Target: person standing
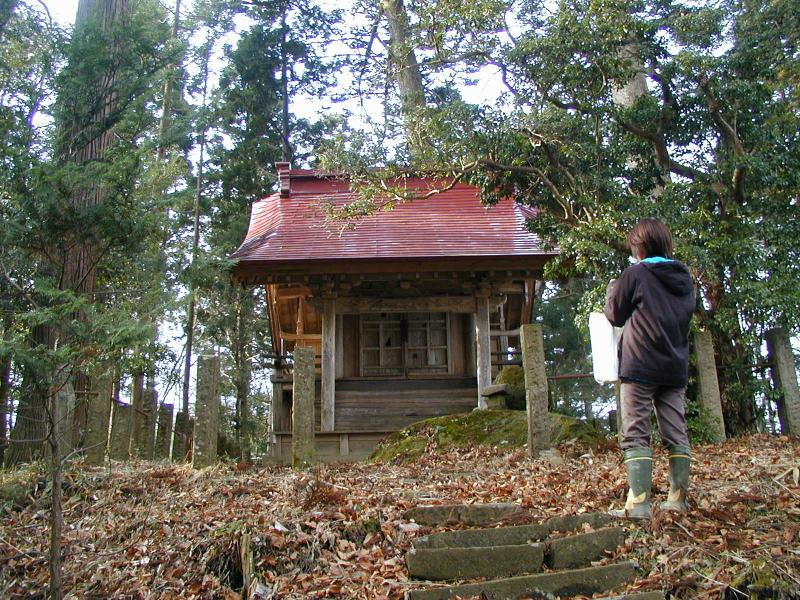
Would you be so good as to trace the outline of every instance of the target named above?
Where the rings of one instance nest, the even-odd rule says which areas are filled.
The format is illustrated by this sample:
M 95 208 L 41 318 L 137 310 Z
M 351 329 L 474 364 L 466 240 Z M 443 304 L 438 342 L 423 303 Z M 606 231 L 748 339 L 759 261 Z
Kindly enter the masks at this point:
M 652 461 L 651 438 L 651 412 L 655 409 L 662 441 L 669 452 L 669 497 L 661 505 L 661 509 L 684 512 L 688 509 L 687 496 L 690 467 L 690 450 L 685 417 L 685 394 L 688 377 L 689 325 L 695 306 L 695 291 L 691 276 L 686 266 L 673 258 L 672 236 L 666 225 L 657 219 L 648 218 L 640 221 L 628 234 L 628 244 L 637 263 L 627 268 L 617 280 L 612 280 L 607 289 L 604 313 L 612 325 L 624 328 L 619 350 L 619 372 L 621 384 L 622 446 L 629 487 L 624 509 L 610 511 L 615 516 L 646 520 L 651 514 Z

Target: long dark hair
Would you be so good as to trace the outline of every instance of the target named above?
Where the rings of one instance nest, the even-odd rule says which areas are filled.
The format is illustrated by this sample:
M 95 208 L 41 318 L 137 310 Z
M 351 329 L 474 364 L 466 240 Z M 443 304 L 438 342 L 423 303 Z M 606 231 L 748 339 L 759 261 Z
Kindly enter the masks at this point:
M 673 246 L 671 233 L 667 227 L 662 221 L 652 218 L 646 218 L 638 222 L 628 235 L 628 244 L 635 257 L 639 255 L 643 254 L 645 258 L 659 256 L 671 259 L 673 254 Z

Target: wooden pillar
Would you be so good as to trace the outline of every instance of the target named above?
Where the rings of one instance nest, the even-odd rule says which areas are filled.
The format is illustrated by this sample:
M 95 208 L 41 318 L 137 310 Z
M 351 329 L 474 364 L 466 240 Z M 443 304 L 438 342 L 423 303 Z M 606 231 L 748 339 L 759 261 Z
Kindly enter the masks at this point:
M 501 332 L 499 339 L 499 351 L 503 353 L 499 358 L 504 361 L 508 358 L 507 354 L 509 345 L 509 338 L 506 332 L 506 323 L 504 311 L 504 304 L 500 304 L 499 309 L 499 328 Z M 501 364 L 497 369 L 502 370 L 503 366 Z
M 489 299 L 487 295 L 480 295 L 476 297 L 476 314 L 475 318 L 476 328 L 477 358 L 478 408 L 482 410 L 487 408 L 486 400 L 481 394 L 484 389 L 492 384 L 491 373 L 491 355 L 490 334 L 489 311 Z
M 697 330 L 694 336 L 694 347 L 697 367 L 698 385 L 698 404 L 707 410 L 712 419 L 714 429 L 710 432 L 713 441 L 718 443 L 724 441 L 726 437 L 720 393 L 712 338 L 710 332 L 706 330 Z
M 323 298 L 321 365 L 321 432 L 334 432 L 335 420 L 335 385 L 336 363 L 336 325 L 335 298 Z
M 155 458 L 158 460 L 169 460 L 170 456 L 170 447 L 172 435 L 173 413 L 175 407 L 171 404 L 162 404 L 158 410 L 158 428 L 155 446 Z
M 769 358 L 772 363 L 771 374 L 775 389 L 779 393 L 778 400 L 778 414 L 782 433 L 786 435 L 800 435 L 800 391 L 798 384 L 794 355 L 792 350 L 788 331 L 783 328 L 773 328 L 766 333 L 766 339 Z
M 526 324 L 521 326 L 520 334 L 526 395 L 526 404 L 528 424 L 528 450 L 531 457 L 535 458 L 539 456 L 539 452 L 549 447 L 550 418 L 548 412 L 548 385 L 545 364 L 543 333 L 541 325 L 533 324 Z
M 344 377 L 344 359 L 343 320 L 344 316 L 341 314 L 336 314 L 336 328 L 335 332 L 336 346 L 335 362 L 336 366 L 335 378 L 340 378 Z
M 90 465 L 100 465 L 104 463 L 109 432 L 109 425 L 113 388 L 113 382 L 109 373 L 103 376 L 92 378 L 92 389 L 88 399 L 87 413 L 86 452 L 86 462 Z
M 477 372 L 476 335 L 476 320 L 474 312 L 464 315 L 466 324 L 465 329 L 466 333 L 465 348 L 465 354 L 466 374 L 469 376 L 476 376 Z
M 220 358 L 215 355 L 203 355 L 198 358 L 195 410 L 194 444 L 192 455 L 192 466 L 196 469 L 205 468 L 217 462 L 217 435 L 218 431 L 220 398 L 219 391 L 220 367 Z
M 112 460 L 127 460 L 129 457 L 129 449 L 131 433 L 131 417 L 132 409 L 131 405 L 115 402 L 113 408 L 111 433 L 109 447 L 109 455 Z
M 315 369 L 315 352 L 313 348 L 296 346 L 294 350 L 293 383 L 292 438 L 292 468 L 305 468 L 311 465 L 314 459 L 314 431 Z
M 283 409 L 283 394 L 282 383 L 276 380 L 278 376 L 274 374 L 271 376 L 272 390 L 269 407 L 269 418 L 267 430 L 268 442 L 267 451 L 266 455 L 274 458 L 278 458 L 280 454 L 279 440 L 276 434 L 280 429 L 281 417 Z

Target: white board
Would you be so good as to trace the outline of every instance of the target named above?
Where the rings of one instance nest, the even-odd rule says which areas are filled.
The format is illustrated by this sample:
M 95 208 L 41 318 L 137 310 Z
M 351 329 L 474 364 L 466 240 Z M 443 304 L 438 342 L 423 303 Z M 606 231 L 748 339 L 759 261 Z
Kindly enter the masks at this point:
M 616 382 L 619 378 L 618 343 L 623 329 L 612 326 L 603 313 L 594 312 L 589 315 L 589 326 L 594 377 L 597 382 L 602 384 Z

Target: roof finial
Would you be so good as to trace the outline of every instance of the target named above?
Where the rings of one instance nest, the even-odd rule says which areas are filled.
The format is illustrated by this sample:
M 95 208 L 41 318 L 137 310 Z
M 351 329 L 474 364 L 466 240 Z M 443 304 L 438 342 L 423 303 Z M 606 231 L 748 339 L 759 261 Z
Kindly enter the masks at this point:
M 275 164 L 278 175 L 280 197 L 284 198 L 289 196 L 291 191 L 291 184 L 290 180 L 291 164 L 290 162 L 276 162 Z

